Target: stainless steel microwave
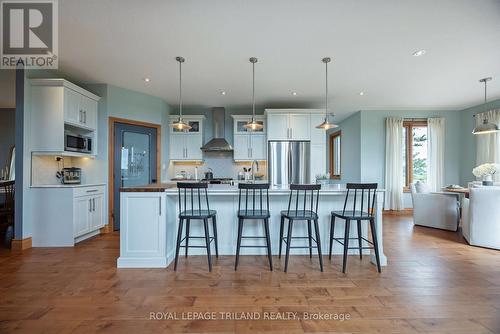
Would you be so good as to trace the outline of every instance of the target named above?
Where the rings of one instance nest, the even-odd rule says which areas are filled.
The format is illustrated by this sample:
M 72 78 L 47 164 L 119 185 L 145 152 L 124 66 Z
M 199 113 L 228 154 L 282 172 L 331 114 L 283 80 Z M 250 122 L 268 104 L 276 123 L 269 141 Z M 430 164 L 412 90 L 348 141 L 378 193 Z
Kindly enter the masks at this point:
M 68 151 L 84 153 L 88 153 L 88 154 L 92 153 L 92 138 L 90 137 L 81 135 L 66 131 L 65 134 L 65 150 Z

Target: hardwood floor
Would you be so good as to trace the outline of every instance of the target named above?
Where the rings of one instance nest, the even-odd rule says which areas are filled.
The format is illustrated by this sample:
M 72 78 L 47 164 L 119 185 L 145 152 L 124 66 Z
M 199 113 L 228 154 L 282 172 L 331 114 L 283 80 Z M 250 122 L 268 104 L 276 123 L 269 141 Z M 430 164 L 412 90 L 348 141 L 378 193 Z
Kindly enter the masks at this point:
M 316 257 L 292 256 L 287 275 L 282 271 L 283 261 L 274 260 L 274 271 L 269 273 L 266 257 L 242 256 L 237 273 L 233 269 L 234 257 L 222 257 L 214 263 L 213 273 L 207 271 L 206 257 L 199 256 L 180 259 L 178 273 L 171 268 L 143 270 L 116 269 L 115 265 L 119 250 L 118 234 L 106 235 L 84 242 L 73 248 L 32 249 L 21 254 L 13 254 L 5 250 L 0 251 L 0 333 L 112 333 L 185 332 L 240 333 L 273 332 L 280 333 L 329 332 L 360 333 L 500 333 L 500 252 L 466 245 L 460 234 L 413 226 L 409 216 L 386 216 L 384 226 L 385 249 L 390 264 L 379 275 L 366 256 L 361 262 L 357 256 L 350 256 L 346 276 L 341 273 L 341 256 L 335 256 L 333 262 L 324 257 L 325 271 L 320 273 Z M 334 314 L 349 316 L 349 320 L 263 320 L 264 315 L 288 315 L 283 312 L 297 312 L 297 316 Z M 181 319 L 185 316 L 210 316 L 192 312 L 216 312 L 216 320 L 201 320 Z M 234 312 L 225 316 L 253 315 L 261 320 L 223 319 L 219 312 Z M 151 311 L 158 317 L 176 314 L 181 320 L 150 320 Z

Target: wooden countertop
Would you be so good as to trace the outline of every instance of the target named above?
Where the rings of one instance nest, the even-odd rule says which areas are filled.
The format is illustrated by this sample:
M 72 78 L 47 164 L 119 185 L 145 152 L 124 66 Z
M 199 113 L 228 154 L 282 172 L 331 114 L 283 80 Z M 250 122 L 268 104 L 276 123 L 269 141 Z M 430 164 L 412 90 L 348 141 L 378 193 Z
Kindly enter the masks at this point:
M 176 188 L 176 184 L 174 183 L 159 183 L 155 184 L 150 184 L 142 186 L 140 186 L 124 187 L 120 188 L 120 192 L 163 192 L 167 189 Z

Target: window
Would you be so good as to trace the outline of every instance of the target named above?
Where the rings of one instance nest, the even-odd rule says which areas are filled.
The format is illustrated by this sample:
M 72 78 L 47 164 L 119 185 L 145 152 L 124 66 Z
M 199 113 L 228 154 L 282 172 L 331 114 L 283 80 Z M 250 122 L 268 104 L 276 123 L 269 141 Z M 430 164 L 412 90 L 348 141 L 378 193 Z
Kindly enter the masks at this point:
M 411 183 L 418 181 L 427 182 L 427 121 L 423 120 L 405 120 L 403 123 L 403 138 L 404 142 L 403 149 L 403 175 L 405 187 L 405 190 L 408 190 Z
M 330 177 L 333 179 L 341 179 L 341 133 L 340 131 L 330 135 L 329 141 L 330 153 Z

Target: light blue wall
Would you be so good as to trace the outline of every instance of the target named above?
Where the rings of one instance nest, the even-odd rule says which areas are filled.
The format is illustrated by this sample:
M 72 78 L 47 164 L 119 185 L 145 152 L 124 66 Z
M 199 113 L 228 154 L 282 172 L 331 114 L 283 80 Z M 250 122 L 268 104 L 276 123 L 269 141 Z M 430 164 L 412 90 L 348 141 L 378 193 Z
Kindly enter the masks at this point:
M 460 137 L 461 131 L 461 115 L 460 111 L 408 111 L 401 110 L 397 111 L 361 111 L 361 182 L 378 182 L 382 188 L 385 183 L 385 119 L 389 117 L 416 118 L 445 117 L 445 184 L 460 183 L 460 167 L 462 158 L 460 145 L 461 141 Z
M 487 110 L 500 108 L 500 99 L 492 101 L 484 105 L 475 106 L 461 111 L 461 124 L 462 122 L 460 149 L 461 157 L 460 180 L 462 185 L 465 185 L 469 182 L 474 180 L 475 178 L 472 174 L 472 170 L 476 165 L 476 145 L 475 138 L 472 132 L 475 125 L 475 120 L 473 116 L 477 113 L 483 112 Z
M 339 123 L 339 128 L 332 129 L 327 132 L 327 136 L 338 131 L 342 131 L 341 138 L 341 179 L 333 181 L 336 183 L 360 182 L 361 176 L 361 112 L 358 111 L 348 118 Z M 329 170 L 329 141 L 327 141 L 328 145 L 327 146 L 327 170 Z
M 161 159 L 162 171 L 161 180 L 165 181 L 167 177 L 166 173 L 169 160 L 168 150 L 169 142 L 168 116 L 170 112 L 170 107 L 165 101 L 160 98 L 134 91 L 111 85 L 97 84 L 83 85 L 83 86 L 101 97 L 99 105 L 99 138 L 98 142 L 99 150 L 99 159 L 103 162 L 106 167 L 108 162 L 108 121 L 109 117 L 113 117 L 145 122 L 161 125 Z M 107 179 L 107 168 L 102 168 L 106 171 L 106 181 Z

